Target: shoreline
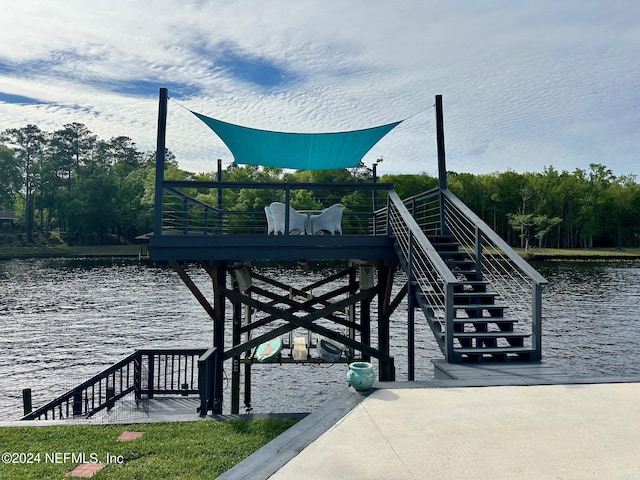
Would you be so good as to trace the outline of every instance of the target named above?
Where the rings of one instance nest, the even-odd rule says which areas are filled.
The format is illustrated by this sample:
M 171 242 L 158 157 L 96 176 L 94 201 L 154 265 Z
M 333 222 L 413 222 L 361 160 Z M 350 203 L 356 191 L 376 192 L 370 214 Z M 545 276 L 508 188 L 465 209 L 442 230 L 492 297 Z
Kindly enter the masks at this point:
M 611 260 L 640 260 L 640 248 L 634 248 L 624 249 L 616 248 L 606 249 L 602 248 L 586 249 L 555 249 L 533 248 L 526 252 L 522 249 L 513 249 L 527 261 L 571 260 L 592 260 L 596 261 Z
M 105 246 L 66 246 L 44 247 L 40 246 L 32 247 L 18 247 L 0 248 L 0 260 L 22 259 L 33 258 L 70 258 L 77 257 L 86 258 L 109 257 L 140 257 L 143 252 L 144 245 L 107 245 Z M 146 247 L 144 251 L 146 256 Z
M 86 258 L 109 257 L 146 257 L 148 247 L 143 244 L 131 245 L 82 246 L 30 247 L 18 247 L 0 248 L 0 261 L 5 260 L 35 258 L 66 258 L 75 257 Z M 522 249 L 513 249 L 527 261 L 571 260 L 640 260 L 640 248 L 618 249 L 605 249 L 601 248 L 589 249 L 548 249 L 532 248 L 526 252 Z

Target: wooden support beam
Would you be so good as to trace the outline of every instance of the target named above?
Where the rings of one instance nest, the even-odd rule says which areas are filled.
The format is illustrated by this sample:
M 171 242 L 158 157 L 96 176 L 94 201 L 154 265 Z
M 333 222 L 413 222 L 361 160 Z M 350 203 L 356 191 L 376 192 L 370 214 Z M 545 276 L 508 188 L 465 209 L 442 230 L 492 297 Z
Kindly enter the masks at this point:
M 360 338 L 362 343 L 365 344 L 370 345 L 371 337 L 371 303 L 373 296 L 362 299 L 360 309 L 360 317 L 361 325 Z M 364 362 L 369 362 L 371 358 L 369 354 L 363 352 L 362 358 Z M 369 290 L 365 290 L 375 294 L 376 289 L 371 289 Z
M 345 276 L 349 273 L 349 269 L 345 269 L 330 276 L 299 289 L 294 288 L 290 286 L 271 278 L 263 275 L 258 272 L 254 271 L 251 272 L 252 277 L 271 285 L 288 291 L 288 290 L 292 289 L 296 295 L 306 296 L 310 290 L 334 281 L 339 279 Z
M 356 304 L 354 303 L 348 307 L 348 318 L 353 326 L 349 328 L 348 334 L 350 338 L 355 339 L 356 330 L 360 330 L 361 327 L 357 325 L 355 320 L 356 316 Z M 352 296 L 357 293 L 359 286 L 356 277 L 356 268 L 350 260 L 349 273 L 349 284 L 350 288 L 349 292 L 349 296 Z M 349 358 L 354 358 L 354 349 L 350 347 L 349 352 Z
M 239 414 L 240 394 L 240 354 L 232 357 L 231 390 L 231 414 Z M 237 344 L 241 342 L 242 312 L 242 303 L 235 301 L 233 305 L 232 342 L 233 345 Z M 234 276 L 233 279 L 232 287 L 235 292 L 239 292 L 238 282 Z
M 407 295 L 408 291 L 408 286 L 409 282 L 406 282 L 396 296 L 390 303 L 386 313 L 389 318 L 400 304 L 405 296 Z
M 309 299 L 309 291 L 339 279 L 349 274 L 351 269 L 347 269 L 342 271 L 300 289 L 291 286 L 262 275 L 252 270 L 252 277 L 263 282 L 281 289 L 298 296 Z M 316 299 L 316 303 L 320 303 L 326 306 L 332 303 L 327 299 L 330 299 L 337 295 L 349 292 L 353 290 L 354 285 L 350 283 L 349 285 L 320 296 L 312 297 Z
M 351 302 L 356 302 L 360 301 L 364 298 L 372 298 L 375 294 L 375 290 L 371 290 L 360 293 L 352 297 L 339 301 L 332 305 L 318 310 L 315 310 L 305 317 L 295 317 L 291 312 L 299 310 L 295 308 L 284 310 L 276 308 L 245 295 L 226 290 L 226 294 L 230 300 L 235 301 L 236 299 L 241 302 L 257 309 L 264 311 L 287 321 L 293 320 L 293 325 L 289 324 L 275 329 L 265 334 L 255 338 L 240 346 L 237 346 L 226 352 L 225 359 L 230 357 L 236 350 L 241 351 L 245 351 L 277 336 L 295 329 L 301 326 L 310 330 L 316 331 L 316 326 L 310 323 L 319 318 L 325 317 L 332 312 L 345 307 Z M 318 332 L 330 338 L 336 335 L 343 337 L 339 341 L 346 338 L 327 329 L 320 327 L 324 332 Z M 299 325 L 298 322 L 310 322 L 305 325 Z
M 288 311 L 304 311 L 309 313 L 315 311 L 313 305 L 320 303 L 326 307 L 333 305 L 334 303 L 322 300 L 318 296 L 301 303 L 295 301 L 287 296 L 282 296 L 270 291 L 253 286 L 251 291 L 272 299 L 273 302 L 266 303 L 266 305 L 273 306 L 280 304 L 284 304 L 294 308 Z M 351 323 L 330 313 L 325 318 L 343 326 L 351 327 Z M 279 318 L 272 315 L 264 319 L 259 320 L 253 323 L 252 328 L 264 325 Z M 328 293 L 322 296 L 328 298 L 332 298 L 342 293 L 347 293 L 343 290 L 349 288 L 348 286 Z
M 209 315 L 211 319 L 215 321 L 216 315 L 214 308 L 191 279 L 184 269 L 174 260 L 171 260 L 169 263 L 172 268 L 178 273 L 183 282 L 202 306 Z
M 303 317 L 298 317 L 287 311 L 272 307 L 246 296 L 227 289 L 224 294 L 232 301 L 236 300 L 262 310 L 275 316 L 279 316 L 290 324 L 275 329 L 265 334 L 250 340 L 241 345 L 232 348 L 223 355 L 225 359 L 230 358 L 237 353 L 245 351 L 279 335 L 299 327 L 304 328 L 337 341 L 377 358 L 381 358 L 381 352 L 369 346 L 321 326 L 313 323 L 317 319 L 321 318 L 354 302 L 373 297 L 376 293 L 376 289 L 361 292 L 349 298 L 337 302 L 333 305 L 316 310 Z
M 223 398 L 224 358 L 222 354 L 224 350 L 225 305 L 226 277 L 227 261 L 216 261 L 213 268 L 205 268 L 212 279 L 214 295 L 214 312 L 213 345 L 220 353 L 216 355 L 215 364 L 215 375 L 214 394 L 213 415 L 222 413 Z
M 319 287 L 339 279 L 349 274 L 350 269 L 346 269 L 341 271 L 306 286 L 300 289 L 304 291 L 308 291 Z
M 384 357 L 380 359 L 379 377 L 381 381 L 390 381 L 394 379 L 393 366 L 389 360 L 390 354 L 390 299 L 392 291 L 394 270 L 385 262 L 379 262 L 378 269 L 378 346 Z
M 411 285 L 411 282 L 407 282 L 408 286 L 407 307 L 408 311 L 407 326 L 407 343 L 408 365 L 408 381 L 415 381 L 415 302 L 415 287 Z

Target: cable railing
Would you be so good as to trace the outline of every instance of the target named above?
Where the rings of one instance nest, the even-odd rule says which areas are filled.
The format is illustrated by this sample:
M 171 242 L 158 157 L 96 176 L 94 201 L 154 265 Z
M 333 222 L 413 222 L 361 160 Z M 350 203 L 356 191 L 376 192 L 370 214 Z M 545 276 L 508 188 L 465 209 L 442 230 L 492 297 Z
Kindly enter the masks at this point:
M 346 235 L 370 235 L 374 233 L 374 207 L 378 200 L 378 193 L 389 188 L 389 184 L 359 182 L 327 184 L 317 183 L 245 182 L 175 181 L 165 180 L 164 185 L 164 192 L 162 200 L 162 228 L 161 235 L 267 235 L 268 229 L 266 216 L 264 208 L 274 202 L 281 202 L 297 210 L 305 212 L 319 212 L 335 203 L 342 203 L 345 207 L 342 219 L 342 233 Z
M 447 358 L 453 358 L 453 335 L 454 329 L 453 324 L 455 316 L 453 301 L 454 288 L 459 282 L 422 231 L 394 190 L 390 190 L 388 196 L 388 210 L 379 212 L 378 221 L 386 220 L 387 228 L 382 231 L 394 236 L 396 240 L 400 257 L 410 281 L 415 282 L 416 287 L 428 308 L 428 313 L 431 322 L 439 323 L 439 330 L 444 332 L 445 354 Z M 379 228 L 383 226 L 378 222 Z
M 199 394 L 198 383 L 198 359 L 207 349 L 170 350 L 139 350 L 43 406 L 25 415 L 21 420 L 51 420 L 73 418 L 90 418 L 104 410 L 111 410 L 117 401 L 131 394 L 135 396 L 136 404 L 145 396 L 150 399 L 157 395 L 182 395 Z
M 451 235 L 459 247 L 475 265 L 476 275 L 489 283 L 493 291 L 499 295 L 495 299 L 508 306 L 510 315 L 516 319 L 520 330 L 531 334 L 531 347 L 535 352 L 534 358 L 539 359 L 541 348 L 541 321 L 542 287 L 548 282 L 487 225 L 450 191 L 438 189 L 404 200 L 404 203 L 411 212 L 422 231 L 429 235 Z

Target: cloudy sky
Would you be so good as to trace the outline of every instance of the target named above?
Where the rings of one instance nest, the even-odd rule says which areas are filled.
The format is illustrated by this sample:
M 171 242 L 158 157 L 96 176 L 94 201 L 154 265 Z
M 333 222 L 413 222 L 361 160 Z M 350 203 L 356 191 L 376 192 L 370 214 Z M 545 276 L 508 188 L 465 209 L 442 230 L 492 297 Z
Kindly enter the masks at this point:
M 230 164 L 233 157 L 221 141 L 184 107 L 221 120 L 255 128 L 300 132 L 326 132 L 359 129 L 406 119 L 363 158 L 368 165 L 383 156 L 379 173 L 437 173 L 434 96 L 443 94 L 447 170 L 473 173 L 541 171 L 550 165 L 559 170 L 588 169 L 590 163 L 603 163 L 617 175 L 639 173 L 640 129 L 640 7 L 635 0 L 506 0 L 502 1 L 368 0 L 22 0 L 0 0 L 0 130 L 34 124 L 50 132 L 72 122 L 81 122 L 102 139 L 123 135 L 131 138 L 141 150 L 155 150 L 159 86 L 170 89 L 167 147 L 173 151 L 182 167 L 193 172 L 214 171 L 217 157 Z

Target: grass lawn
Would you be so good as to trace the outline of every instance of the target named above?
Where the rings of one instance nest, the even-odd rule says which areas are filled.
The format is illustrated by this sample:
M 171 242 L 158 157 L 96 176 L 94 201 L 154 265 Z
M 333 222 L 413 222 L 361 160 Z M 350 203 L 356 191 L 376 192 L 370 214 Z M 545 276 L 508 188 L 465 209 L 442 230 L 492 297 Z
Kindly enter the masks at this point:
M 69 425 L 38 427 L 10 427 L 0 428 L 0 454 L 4 454 L 0 469 L 0 479 L 65 479 L 67 474 L 78 465 L 78 457 L 84 456 L 87 462 L 98 462 L 105 463 L 108 457 L 112 462 L 94 475 L 94 479 L 130 480 L 135 479 L 176 479 L 187 480 L 212 479 L 222 474 L 296 423 L 296 419 L 255 419 L 251 420 L 207 421 L 127 425 Z M 117 437 L 125 431 L 145 432 L 142 437 L 129 441 L 116 441 Z M 7 463 L 6 453 L 27 454 L 14 459 L 19 463 Z

